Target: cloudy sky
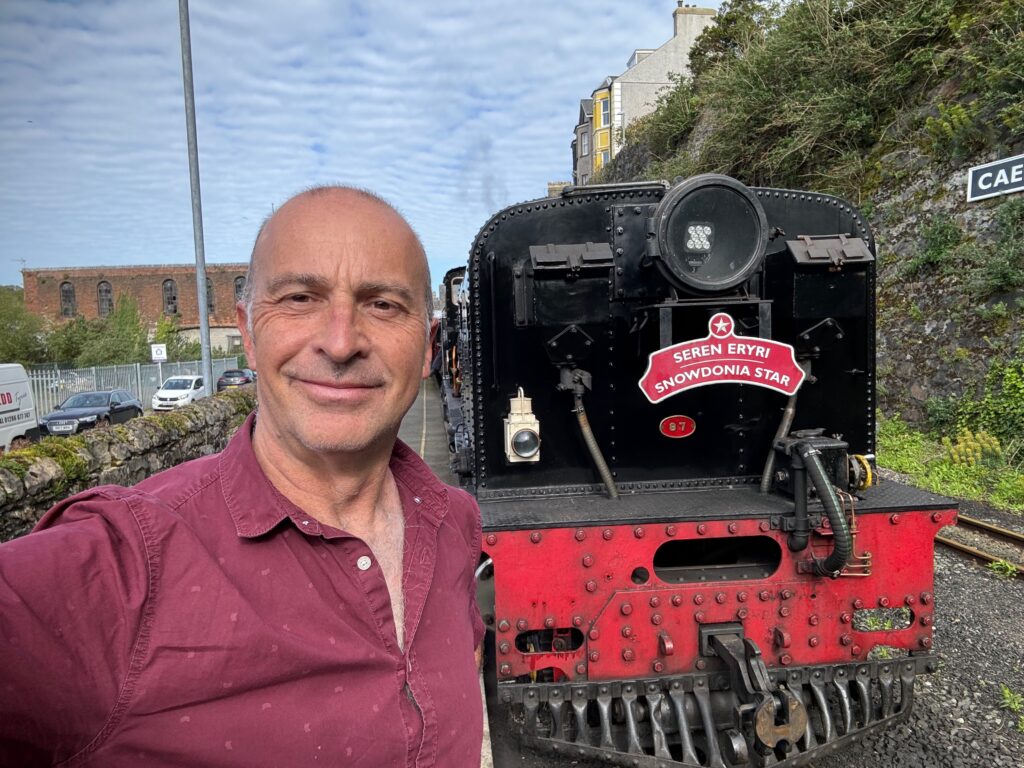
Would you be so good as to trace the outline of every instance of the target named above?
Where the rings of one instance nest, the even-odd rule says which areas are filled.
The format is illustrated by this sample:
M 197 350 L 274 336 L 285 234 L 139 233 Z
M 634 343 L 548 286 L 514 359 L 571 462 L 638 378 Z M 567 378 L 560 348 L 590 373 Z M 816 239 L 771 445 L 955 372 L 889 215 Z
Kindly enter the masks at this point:
M 634 48 L 659 46 L 671 36 L 674 0 L 433 0 L 191 0 L 191 23 L 206 255 L 208 262 L 245 261 L 258 223 L 277 204 L 305 186 L 326 182 L 351 183 L 378 191 L 405 213 L 425 241 L 435 278 L 465 260 L 474 235 L 490 214 L 509 203 L 545 196 L 547 181 L 571 177 L 570 143 L 580 103 L 607 75 L 620 73 Z M 21 284 L 20 268 L 193 262 L 194 258 L 177 0 L 1 0 L 0 5 L 0 284 Z

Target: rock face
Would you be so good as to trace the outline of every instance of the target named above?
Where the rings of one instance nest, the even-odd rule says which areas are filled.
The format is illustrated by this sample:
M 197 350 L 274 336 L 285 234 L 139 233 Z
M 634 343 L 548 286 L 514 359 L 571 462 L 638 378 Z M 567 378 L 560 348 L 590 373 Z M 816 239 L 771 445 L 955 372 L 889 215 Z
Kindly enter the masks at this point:
M 220 396 L 204 398 L 178 411 L 134 419 L 119 427 L 99 429 L 83 433 L 79 442 L 58 438 L 69 450 L 58 460 L 46 455 L 33 456 L 34 448 L 13 453 L 6 460 L 9 465 L 18 456 L 32 457 L 21 461 L 19 473 L 0 466 L 0 542 L 28 532 L 52 504 L 82 490 L 104 484 L 132 485 L 157 472 L 187 461 L 222 450 L 235 430 L 255 404 L 253 388 L 244 388 Z
M 884 413 L 898 413 L 911 422 L 923 421 L 929 400 L 976 395 L 992 359 L 1010 359 L 1020 350 L 1024 334 L 1022 318 L 1023 291 L 1006 291 L 981 299 L 970 290 L 968 269 L 955 258 L 913 269 L 909 266 L 926 248 L 926 229 L 940 218 L 955 225 L 966 243 L 975 245 L 984 258 L 993 247 L 998 235 L 996 209 L 1012 197 L 1006 196 L 970 203 L 966 202 L 966 176 L 971 166 L 1024 151 L 1024 145 L 962 162 L 954 167 L 938 165 L 918 150 L 900 150 L 880 159 L 888 177 L 871 199 L 868 218 L 875 230 L 878 248 L 878 316 L 877 339 L 878 401 Z

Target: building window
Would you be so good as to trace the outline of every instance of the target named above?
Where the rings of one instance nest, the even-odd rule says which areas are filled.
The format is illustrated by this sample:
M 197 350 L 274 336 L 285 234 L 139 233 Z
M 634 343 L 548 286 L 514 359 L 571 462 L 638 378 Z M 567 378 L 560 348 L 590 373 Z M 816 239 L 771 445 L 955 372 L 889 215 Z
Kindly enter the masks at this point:
M 112 287 L 110 283 L 106 281 L 100 281 L 97 286 L 97 308 L 99 317 L 105 317 L 109 315 L 113 312 L 113 300 Z
M 600 103 L 601 126 L 609 126 L 610 103 L 610 99 L 603 99 Z
M 162 288 L 163 294 L 163 303 L 164 313 L 170 315 L 177 314 L 178 310 L 176 282 L 172 279 L 168 279 L 163 282 Z
M 242 337 L 239 335 L 228 335 L 227 338 L 228 354 L 235 354 L 243 351 Z
M 588 132 L 581 133 L 580 150 L 580 155 L 583 156 L 588 155 L 590 151 L 590 137 Z
M 243 299 L 246 283 L 246 278 L 243 276 L 237 276 L 234 280 L 234 293 L 236 302 L 240 301 Z
M 600 153 L 601 163 L 601 167 L 606 166 L 610 161 L 610 150 L 605 150 Z
M 215 311 L 214 290 L 212 280 L 207 277 L 206 285 L 207 311 L 209 315 L 213 315 Z
M 587 185 L 589 182 L 589 175 L 583 175 L 582 178 L 582 185 Z
M 75 294 L 75 290 L 72 283 L 65 281 L 60 284 L 60 305 L 62 317 L 74 317 L 77 313 Z

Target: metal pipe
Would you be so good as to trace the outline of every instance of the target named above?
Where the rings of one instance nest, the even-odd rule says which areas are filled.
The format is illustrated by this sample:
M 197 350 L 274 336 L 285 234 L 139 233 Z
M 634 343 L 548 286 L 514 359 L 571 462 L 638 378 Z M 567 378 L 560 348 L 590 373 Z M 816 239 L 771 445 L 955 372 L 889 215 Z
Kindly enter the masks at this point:
M 775 453 L 774 446 L 776 442 L 786 437 L 791 427 L 795 414 L 795 408 L 797 396 L 795 391 L 788 399 L 778 428 L 771 444 L 762 475 L 760 486 L 760 492 L 765 495 L 769 492 L 775 460 Z
M 619 493 L 615 481 L 591 430 L 580 393 L 574 393 L 574 409 L 582 436 L 590 454 L 593 462 L 608 492 L 609 498 L 618 499 Z
M 195 254 L 197 294 L 197 312 L 199 321 L 202 367 L 202 374 L 207 394 L 213 394 L 214 388 L 209 328 L 204 244 L 194 96 L 188 0 L 179 0 L 179 20 L 181 40 L 183 85 L 185 106 Z
M 807 474 L 806 467 L 801 457 L 797 454 L 791 468 L 791 476 L 795 507 L 794 514 L 794 527 L 788 539 L 789 549 L 794 552 L 806 549 L 809 539 L 810 529 L 807 505 Z
M 794 420 L 797 395 L 795 391 L 788 399 L 780 422 L 767 457 L 760 485 L 760 492 L 764 494 L 769 492 L 775 459 L 774 445 L 787 436 Z M 808 360 L 800 363 L 806 377 L 810 377 L 810 364 Z
M 474 579 L 479 580 L 487 567 L 491 566 L 493 562 L 492 558 L 487 558 L 477 567 L 474 573 Z

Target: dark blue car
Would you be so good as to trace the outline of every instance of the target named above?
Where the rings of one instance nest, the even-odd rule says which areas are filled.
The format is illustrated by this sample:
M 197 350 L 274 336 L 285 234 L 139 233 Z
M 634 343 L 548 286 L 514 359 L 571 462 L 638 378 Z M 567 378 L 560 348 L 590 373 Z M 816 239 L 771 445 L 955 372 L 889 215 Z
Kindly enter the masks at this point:
M 125 390 L 109 390 L 77 393 L 69 397 L 54 411 L 41 418 L 39 422 L 41 435 L 71 435 L 90 428 L 124 422 L 141 415 L 143 411 L 142 403 L 134 396 Z

